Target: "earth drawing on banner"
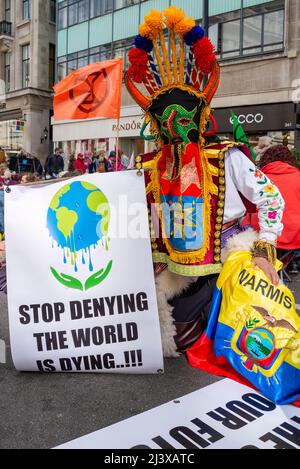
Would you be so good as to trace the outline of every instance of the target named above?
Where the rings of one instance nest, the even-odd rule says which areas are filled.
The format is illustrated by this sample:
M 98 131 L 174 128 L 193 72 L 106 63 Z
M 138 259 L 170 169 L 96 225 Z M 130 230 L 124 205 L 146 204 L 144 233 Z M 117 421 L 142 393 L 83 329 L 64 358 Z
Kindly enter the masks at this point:
M 47 215 L 47 225 L 52 241 L 52 247 L 57 248 L 62 250 L 63 264 L 71 264 L 75 273 L 80 270 L 80 266 L 88 263 L 89 271 L 94 273 L 82 283 L 78 278 L 59 272 L 52 266 L 51 271 L 56 280 L 66 287 L 83 291 L 94 287 L 103 282 L 110 272 L 112 267 L 112 261 L 109 262 L 105 268 L 95 269 L 93 262 L 93 251 L 101 247 L 108 251 L 109 247 L 109 242 L 108 231 L 111 214 L 109 203 L 103 192 L 97 187 L 91 183 L 80 181 L 74 181 L 63 186 L 54 196 L 50 204 Z

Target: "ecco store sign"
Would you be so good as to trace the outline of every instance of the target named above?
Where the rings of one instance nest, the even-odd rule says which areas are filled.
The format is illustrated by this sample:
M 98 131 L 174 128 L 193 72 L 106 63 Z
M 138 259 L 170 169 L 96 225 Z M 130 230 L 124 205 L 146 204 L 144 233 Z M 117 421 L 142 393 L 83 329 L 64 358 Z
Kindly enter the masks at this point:
M 237 116 L 240 124 L 245 124 L 245 123 L 249 124 L 258 123 L 256 124 L 261 124 L 264 120 L 264 115 L 260 113 L 256 113 L 258 114 L 241 114 Z M 234 118 L 230 117 L 230 122 L 232 126 L 233 124 L 233 119 Z
M 231 110 L 238 117 L 238 121 L 243 127 L 246 132 L 262 132 L 275 131 L 294 130 L 296 125 L 296 116 L 294 103 L 278 103 L 272 104 L 225 108 L 214 109 L 214 118 L 216 119 L 218 131 L 219 134 L 233 132 L 233 120 L 231 116 Z

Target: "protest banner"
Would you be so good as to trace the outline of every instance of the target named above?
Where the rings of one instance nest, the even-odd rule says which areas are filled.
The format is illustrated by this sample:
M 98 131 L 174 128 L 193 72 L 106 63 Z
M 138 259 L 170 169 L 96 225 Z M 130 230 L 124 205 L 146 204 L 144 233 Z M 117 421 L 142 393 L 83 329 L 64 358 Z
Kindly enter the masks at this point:
M 148 449 L 158 450 L 187 449 L 300 449 L 300 409 L 291 405 L 279 407 L 253 389 L 230 380 L 225 379 L 170 402 L 113 425 L 56 447 L 62 449 Z M 146 462 L 156 465 L 164 462 L 164 453 L 151 454 Z M 114 452 L 108 456 L 114 463 Z
M 143 373 L 159 373 L 163 371 L 163 360 L 154 280 L 144 180 L 134 171 L 128 172 L 87 175 L 53 184 L 25 186 L 12 186 L 10 192 L 6 194 L 6 235 L 9 315 L 12 356 L 16 369 L 21 370 L 49 372 L 61 371 Z

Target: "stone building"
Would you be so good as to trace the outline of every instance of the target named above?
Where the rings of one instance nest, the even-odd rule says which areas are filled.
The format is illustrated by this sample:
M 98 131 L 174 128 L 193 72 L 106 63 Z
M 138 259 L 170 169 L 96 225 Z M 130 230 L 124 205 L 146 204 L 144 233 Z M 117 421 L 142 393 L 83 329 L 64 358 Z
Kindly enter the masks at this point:
M 6 149 L 8 155 L 23 148 L 30 154 L 39 157 L 43 162 L 49 153 L 51 138 L 51 128 L 50 124 L 52 104 L 52 89 L 55 79 L 56 10 L 56 0 L 0 0 L 0 82 L 1 86 L 0 99 L 0 146 Z

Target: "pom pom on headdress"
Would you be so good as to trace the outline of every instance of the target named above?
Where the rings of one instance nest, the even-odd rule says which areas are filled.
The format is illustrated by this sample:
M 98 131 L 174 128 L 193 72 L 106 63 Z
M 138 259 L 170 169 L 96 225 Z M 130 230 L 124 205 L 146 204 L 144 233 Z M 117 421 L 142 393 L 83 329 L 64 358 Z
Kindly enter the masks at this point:
M 160 33 L 163 29 L 163 21 L 161 12 L 157 10 L 152 10 L 149 14 L 145 16 L 145 22 L 144 24 L 140 26 L 140 35 L 146 37 L 150 39 L 156 39 L 159 35 Z
M 148 56 L 146 51 L 136 48 L 131 49 L 128 54 L 129 62 L 134 65 L 140 65 L 147 66 L 148 60 Z
M 139 32 L 141 36 L 150 39 L 152 39 L 151 34 L 151 30 L 147 24 L 144 23 L 139 26 Z
M 134 41 L 135 45 L 135 47 L 148 53 L 150 53 L 153 49 L 153 45 L 152 41 L 146 38 L 147 37 L 143 37 L 140 35 L 136 36 L 136 37 Z
M 187 33 L 184 38 L 186 45 L 190 46 L 194 44 L 198 41 L 204 38 L 205 32 L 199 25 L 197 25 L 194 27 L 188 32 Z
M 208 74 L 212 71 L 213 65 L 216 59 L 214 51 L 214 47 L 209 38 L 204 37 L 203 39 L 196 42 L 193 47 L 193 54 L 194 52 L 196 66 L 198 70 L 205 74 Z
M 213 69 L 213 65 L 216 59 L 215 54 L 205 54 L 207 55 L 199 56 L 196 60 L 196 66 L 203 74 L 207 74 L 211 73 L 212 69 Z
M 172 30 L 176 27 L 175 26 L 185 18 L 185 14 L 183 10 L 173 5 L 165 10 L 164 12 L 165 20 L 164 20 L 167 27 L 168 28 Z
M 184 18 L 183 20 L 175 24 L 174 28 L 174 32 L 182 36 L 184 35 L 191 30 L 195 26 L 195 22 L 193 18 Z
M 203 39 L 195 43 L 193 47 L 193 51 L 196 58 L 201 55 L 212 54 L 214 53 L 214 46 L 209 38 L 205 37 Z
M 148 55 L 146 51 L 137 48 L 133 48 L 135 49 L 130 50 L 128 54 L 129 61 L 131 65 L 128 70 L 128 74 L 135 82 L 139 83 L 143 82 L 146 77 L 148 70 Z
M 147 73 L 148 71 L 148 67 L 144 65 L 143 65 L 134 64 L 130 66 L 127 73 L 134 82 L 138 83 L 142 83 L 146 78 Z

